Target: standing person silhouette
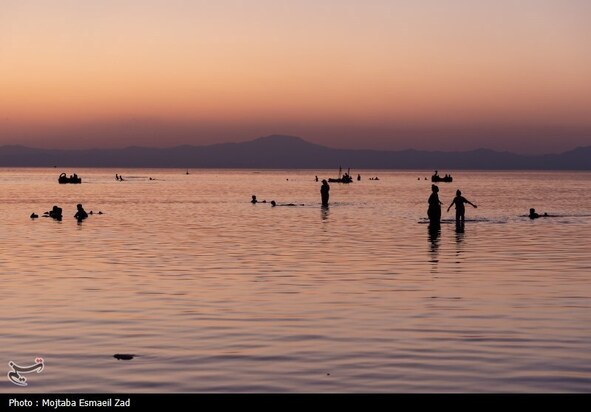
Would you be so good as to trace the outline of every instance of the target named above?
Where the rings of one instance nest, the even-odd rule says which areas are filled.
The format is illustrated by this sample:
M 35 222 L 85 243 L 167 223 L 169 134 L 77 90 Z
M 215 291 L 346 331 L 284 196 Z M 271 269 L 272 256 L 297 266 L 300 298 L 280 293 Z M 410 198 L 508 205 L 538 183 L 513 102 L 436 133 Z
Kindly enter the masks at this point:
M 441 217 L 441 208 L 442 202 L 440 202 L 438 195 L 439 189 L 437 185 L 432 185 L 432 193 L 429 198 L 428 201 L 429 206 L 428 211 L 428 216 L 431 224 L 439 225 Z
M 448 213 L 450 209 L 455 203 L 456 211 L 456 222 L 463 221 L 465 220 L 465 208 L 464 204 L 467 203 L 471 205 L 475 208 L 478 207 L 462 196 L 461 195 L 461 191 L 457 189 L 456 193 L 456 197 L 452 201 L 447 210 Z
M 323 180 L 322 181 L 322 185 L 320 191 L 321 192 L 322 206 L 328 207 L 329 196 L 329 192 L 330 188 L 326 179 L 325 179 Z

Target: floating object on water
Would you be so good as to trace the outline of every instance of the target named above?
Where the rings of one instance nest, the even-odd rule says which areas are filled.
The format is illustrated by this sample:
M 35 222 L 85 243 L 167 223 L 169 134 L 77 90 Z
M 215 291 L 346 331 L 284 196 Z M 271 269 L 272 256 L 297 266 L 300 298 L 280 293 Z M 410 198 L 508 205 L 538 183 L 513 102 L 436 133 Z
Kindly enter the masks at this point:
M 343 168 L 339 167 L 339 173 L 338 178 L 330 178 L 329 177 L 328 182 L 335 183 L 352 183 L 353 179 L 350 174 L 350 167 L 346 173 L 342 174 L 342 169 Z
M 116 354 L 112 356 L 119 360 L 131 360 L 137 355 L 131 354 Z
M 446 182 L 448 183 L 453 181 L 453 177 L 452 176 L 447 174 L 443 177 L 442 177 L 438 175 L 438 171 L 436 170 L 434 174 L 434 175 L 431 176 L 431 181 L 434 182 Z
M 75 174 L 74 174 L 69 177 L 67 177 L 66 173 L 61 173 L 61 174 L 58 179 L 58 183 L 63 184 L 69 184 L 67 183 L 76 184 L 80 184 L 82 179 Z
M 34 219 L 39 217 L 36 213 L 32 213 L 30 216 L 31 219 Z

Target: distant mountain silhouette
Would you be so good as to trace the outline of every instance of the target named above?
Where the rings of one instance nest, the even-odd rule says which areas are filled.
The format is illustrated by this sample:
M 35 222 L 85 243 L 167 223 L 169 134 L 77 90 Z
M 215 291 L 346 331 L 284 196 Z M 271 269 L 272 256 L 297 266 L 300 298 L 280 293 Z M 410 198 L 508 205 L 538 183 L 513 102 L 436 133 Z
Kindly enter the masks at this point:
M 564 153 L 531 156 L 483 149 L 461 152 L 421 151 L 414 150 L 392 151 L 337 149 L 311 143 L 295 136 L 271 135 L 246 142 L 217 144 L 205 146 L 180 146 L 168 148 L 129 147 L 120 149 L 59 150 L 37 149 L 17 145 L 0 147 L 0 167 L 150 167 L 173 168 L 272 168 L 279 169 L 302 168 L 336 168 L 340 165 L 345 168 L 362 169 L 425 169 L 429 170 L 472 169 L 497 170 L 507 169 L 554 170 L 591 170 L 591 146 L 581 147 Z

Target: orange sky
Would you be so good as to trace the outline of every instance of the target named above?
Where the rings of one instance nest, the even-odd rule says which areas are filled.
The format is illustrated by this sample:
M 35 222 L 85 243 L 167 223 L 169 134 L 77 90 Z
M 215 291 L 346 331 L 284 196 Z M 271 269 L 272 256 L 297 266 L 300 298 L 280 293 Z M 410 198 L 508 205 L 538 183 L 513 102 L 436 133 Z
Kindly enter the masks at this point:
M 245 140 L 271 133 L 296 134 L 309 140 L 330 146 L 402 149 L 408 147 L 451 150 L 485 147 L 523 152 L 558 151 L 591 143 L 591 2 L 574 0 L 420 1 L 278 1 L 86 0 L 2 0 L 0 7 L 0 144 L 21 144 L 40 147 L 119 147 L 133 144 L 163 146 Z

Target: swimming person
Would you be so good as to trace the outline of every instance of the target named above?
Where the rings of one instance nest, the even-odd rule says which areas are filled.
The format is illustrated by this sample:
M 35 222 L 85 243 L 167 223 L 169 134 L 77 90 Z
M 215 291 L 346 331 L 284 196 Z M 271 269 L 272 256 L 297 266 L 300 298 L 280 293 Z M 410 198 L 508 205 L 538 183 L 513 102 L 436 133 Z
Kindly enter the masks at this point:
M 329 193 L 330 187 L 326 179 L 322 179 L 322 185 L 320 191 L 321 192 L 322 206 L 328 206 L 329 197 Z
M 261 203 L 267 203 L 267 201 L 265 200 L 261 201 L 257 200 L 255 195 L 252 195 L 252 198 L 251 202 L 252 204 Z
M 535 210 L 534 208 L 530 208 L 529 218 L 532 219 L 534 219 L 542 217 L 548 217 L 550 216 L 546 213 L 545 213 L 542 215 L 538 214 Z
M 464 204 L 467 203 L 471 205 L 475 208 L 478 207 L 462 196 L 461 195 L 461 191 L 457 189 L 456 193 L 456 197 L 452 201 L 447 210 L 448 213 L 450 209 L 455 203 L 456 211 L 456 221 L 465 221 L 465 208 Z
M 428 211 L 428 215 L 429 219 L 432 224 L 439 224 L 441 217 L 441 208 L 442 202 L 440 202 L 438 195 L 439 189 L 436 185 L 432 185 L 432 193 L 429 198 L 428 201 L 429 206 Z
M 77 204 L 77 213 L 73 216 L 80 221 L 88 217 L 88 215 L 87 213 L 83 208 L 81 204 Z
M 47 215 L 47 216 L 57 220 L 62 220 L 62 208 L 61 208 L 56 205 L 54 205 L 51 211 L 43 213 L 45 214 L 43 215 Z
M 305 206 L 305 204 L 298 204 L 292 203 L 282 204 L 278 204 L 273 200 L 270 202 L 272 207 L 281 206 Z

